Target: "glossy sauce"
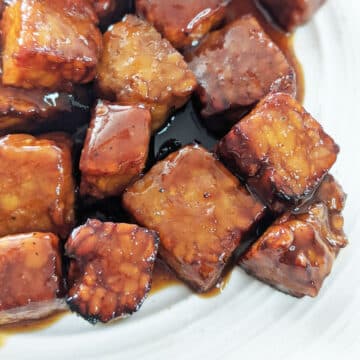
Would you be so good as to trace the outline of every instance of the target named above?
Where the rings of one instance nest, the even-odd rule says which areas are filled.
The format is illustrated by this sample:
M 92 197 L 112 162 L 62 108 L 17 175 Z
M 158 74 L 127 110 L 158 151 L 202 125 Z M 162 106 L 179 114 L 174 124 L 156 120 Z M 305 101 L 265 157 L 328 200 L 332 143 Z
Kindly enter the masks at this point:
M 208 149 L 212 149 L 218 140 L 214 135 L 210 134 L 202 124 L 201 120 L 198 115 L 191 100 L 184 108 L 176 112 L 166 126 L 153 137 L 149 155 L 148 167 L 161 158 L 183 146 L 195 141 L 200 143 Z M 254 0 L 233 0 L 228 10 L 227 23 L 243 15 L 250 13 L 255 16 L 268 34 L 284 53 L 296 72 L 297 78 L 297 99 L 302 103 L 304 96 L 304 79 L 301 65 L 298 60 L 293 48 L 293 36 L 285 33 L 277 27 L 271 21 L 259 8 Z M 119 206 L 117 199 L 110 199 L 96 204 L 92 203 L 86 204 L 80 203 L 78 215 L 79 223 L 83 223 L 88 217 L 111 221 L 129 221 L 128 217 Z M 14 334 L 46 329 L 62 318 L 68 312 L 61 312 L 40 321 L 23 323 L 0 328 L 0 348 L 6 337 Z M 161 261 L 157 260 L 154 271 L 152 287 L 150 296 L 169 286 L 180 285 L 185 286 Z M 219 295 L 227 284 L 231 276 L 231 266 L 223 279 L 213 290 L 200 296 L 206 298 Z M 81 149 L 86 129 L 82 128 L 75 136 L 76 150 Z

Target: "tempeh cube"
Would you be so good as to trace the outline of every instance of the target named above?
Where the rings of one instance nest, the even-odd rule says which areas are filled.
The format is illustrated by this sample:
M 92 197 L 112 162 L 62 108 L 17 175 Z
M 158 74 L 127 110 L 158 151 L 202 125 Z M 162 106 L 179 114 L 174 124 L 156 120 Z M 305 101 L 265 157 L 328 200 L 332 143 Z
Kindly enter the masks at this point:
M 247 183 L 274 212 L 281 212 L 291 207 L 298 207 L 312 195 L 336 160 L 339 149 L 331 137 L 325 132 L 321 126 L 297 101 L 287 94 L 279 93 L 269 95 L 260 102 L 254 110 L 237 124 L 231 130 L 219 143 L 217 151 L 221 158 L 234 170 L 246 179 Z
M 111 100 L 123 105 L 144 105 L 150 109 L 152 116 L 152 130 L 156 130 L 163 125 L 171 111 L 181 107 L 186 103 L 197 84 L 194 75 L 189 69 L 181 54 L 176 51 L 166 39 L 162 39 L 161 35 L 148 23 L 132 15 L 128 15 L 120 22 L 112 26 L 104 35 L 104 50 L 98 69 L 97 84 L 98 92 L 101 98 Z
M 80 190 L 82 195 L 90 195 L 97 198 L 102 198 L 120 194 L 131 181 L 139 175 L 145 166 L 147 158 L 151 132 L 151 115 L 148 110 L 137 107 L 115 105 L 105 101 L 99 101 L 95 109 L 86 138 L 80 161 L 80 169 L 82 173 L 82 178 Z
M 341 188 L 329 174 L 324 180 L 311 202 L 295 213 L 288 212 L 281 216 L 240 259 L 239 264 L 248 272 L 263 281 L 277 288 L 282 291 L 298 297 L 308 295 L 313 297 L 317 295 L 325 278 L 330 272 L 334 261 L 340 249 L 346 246 L 348 242 L 343 230 L 343 219 L 341 213 L 344 206 L 345 196 Z
M 157 252 L 158 238 L 155 232 L 129 224 L 103 223 L 98 220 L 88 220 L 86 224 L 74 230 L 66 244 L 66 253 L 70 258 L 69 281 L 70 289 L 68 295 L 67 302 L 72 310 L 77 312 L 84 318 L 94 324 L 98 321 L 105 322 L 130 315 L 140 308 L 151 286 L 152 273 Z
M 188 56 L 190 69 L 194 72 L 199 83 L 197 92 L 202 106 L 201 114 L 205 119 L 206 123 L 210 123 L 211 127 L 221 127 L 224 118 L 231 116 L 232 112 L 246 111 L 270 92 L 279 91 L 295 95 L 296 91 L 296 75 L 283 53 L 264 31 L 253 16 L 247 15 L 229 24 L 225 28 L 211 33 L 200 45 L 195 51 Z M 213 125 L 211 120 L 213 116 L 219 116 Z
M 1 27 L 3 34 L 3 84 L 30 89 L 39 87 L 57 90 L 70 90 L 73 83 L 86 83 L 91 81 L 95 76 L 97 64 L 101 49 L 101 34 L 96 26 L 97 18 L 92 6 L 85 0 L 17 0 L 9 4 L 4 11 Z
M 155 165 L 144 177 L 128 188 L 123 197 L 123 204 L 125 208 L 135 219 L 139 223 L 158 232 L 160 236 L 160 255 L 175 272 L 181 278 L 197 291 L 204 292 L 215 286 L 222 274 L 224 268 L 231 258 L 234 251 L 244 239 L 248 232 L 261 217 L 264 211 L 263 205 L 253 198 L 239 182 L 213 155 L 197 145 L 192 145 L 181 149 Z
M 26 234 L 13 235 L 0 238 L 0 325 L 8 324 L 25 320 L 36 319 L 48 316 L 55 311 L 65 309 L 64 302 L 61 298 L 64 294 L 62 274 L 61 256 L 59 249 L 59 240 L 54 234 L 48 233 L 28 233 Z
M 75 89 L 74 93 L 70 94 L 59 92 L 51 92 L 44 89 L 24 89 L 7 86 L 3 86 L 0 82 L 0 134 L 7 134 L 10 132 L 17 132 L 34 131 L 45 128 L 52 128 L 63 129 L 67 126 L 74 127 L 84 121 L 87 113 L 87 107 L 89 100 L 85 90 L 79 87 Z
M 296 27 L 297 27 L 309 21 L 316 11 L 324 4 L 326 0 L 260 0 L 260 3 L 270 12 L 273 17 L 285 30 L 290 31 L 294 31 Z
M 182 49 L 201 39 L 205 35 L 213 28 L 221 23 L 225 16 L 227 6 L 231 0 L 169 0 L 165 1 L 161 0 L 136 0 L 136 9 L 137 13 L 145 18 L 149 22 L 154 25 L 157 30 L 166 38 L 170 41 L 175 48 Z
M 64 237 L 68 235 L 74 223 L 74 183 L 72 175 L 72 166 L 71 151 L 69 147 L 70 142 L 66 141 L 62 134 L 59 138 L 59 144 L 54 141 L 23 134 L 10 135 L 0 138 L 0 236 L 35 231 L 52 232 Z

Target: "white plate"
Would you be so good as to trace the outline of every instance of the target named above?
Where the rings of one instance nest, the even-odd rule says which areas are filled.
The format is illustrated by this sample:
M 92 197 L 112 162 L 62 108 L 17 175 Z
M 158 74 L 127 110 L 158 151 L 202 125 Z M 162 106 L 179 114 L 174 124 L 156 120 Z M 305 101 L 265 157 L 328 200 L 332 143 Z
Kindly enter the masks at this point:
M 283 294 L 251 278 L 239 269 L 235 269 L 228 285 L 220 296 L 209 299 L 201 299 L 183 287 L 171 287 L 149 298 L 139 313 L 128 319 L 110 326 L 92 326 L 74 315 L 67 315 L 61 321 L 44 331 L 12 336 L 0 350 L 1 359 L 118 359 L 208 359 L 247 359 L 261 357 L 281 359 L 327 358 L 360 359 L 360 231 L 360 117 L 358 107 L 360 103 L 360 3 L 356 0 L 331 1 L 322 9 L 313 22 L 297 31 L 295 41 L 298 56 L 304 67 L 306 82 L 305 106 L 323 125 L 341 146 L 341 153 L 333 172 L 349 194 L 345 213 L 346 229 L 351 244 L 341 252 L 331 275 L 327 280 L 319 296 L 314 299 L 306 298 L 299 300 Z

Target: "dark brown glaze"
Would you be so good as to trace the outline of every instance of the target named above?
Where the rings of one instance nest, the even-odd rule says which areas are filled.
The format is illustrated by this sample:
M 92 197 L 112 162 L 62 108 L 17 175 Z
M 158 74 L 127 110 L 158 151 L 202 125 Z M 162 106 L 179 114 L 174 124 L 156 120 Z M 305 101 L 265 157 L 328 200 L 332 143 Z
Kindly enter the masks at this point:
M 90 0 L 93 4 L 96 13 L 99 19 L 101 29 L 106 29 L 110 25 L 120 20 L 122 16 L 130 12 L 132 8 L 131 1 L 117 0 Z
M 197 145 L 193 145 L 184 148 L 170 155 L 164 160 L 158 163 L 142 178 L 129 187 L 123 196 L 123 204 L 125 208 L 135 219 L 139 223 L 151 229 L 158 231 L 161 241 L 159 251 L 160 255 L 179 277 L 185 281 L 198 292 L 205 292 L 212 288 L 218 281 L 233 252 L 240 243 L 247 232 L 262 216 L 264 207 L 258 202 L 240 185 L 238 180 L 211 154 Z
M 63 295 L 61 257 L 59 249 L 59 239 L 54 235 L 50 233 L 29 233 L 0 238 L 0 325 L 7 324 L 32 319 L 38 319 L 49 315 L 55 311 L 64 308 L 64 302 L 60 299 Z
M 178 279 L 173 271 L 168 267 L 164 261 L 159 258 L 157 258 L 155 262 L 152 279 L 152 284 L 150 292 L 150 296 L 168 287 L 178 285 L 182 285 L 182 282 Z
M 165 1 L 161 0 L 136 0 L 136 12 L 143 17 L 149 22 L 154 25 L 157 30 L 166 38 L 170 41 L 175 48 L 182 49 L 198 41 L 212 29 L 221 23 L 225 17 L 227 5 L 232 1 L 230 0 L 169 0 Z
M 67 236 L 74 224 L 74 183 L 72 175 L 72 168 L 71 149 L 63 142 L 58 145 L 53 140 L 39 139 L 29 135 L 19 134 L 17 135 L 10 135 L 0 138 L 0 236 L 34 231 L 53 232 L 63 237 Z
M 111 27 L 104 35 L 104 51 L 99 65 L 97 79 L 97 89 L 100 97 L 125 105 L 144 105 L 150 109 L 152 116 L 152 129 L 155 130 L 161 127 L 172 110 L 183 106 L 189 99 L 196 86 L 196 80 L 193 74 L 189 69 L 181 54 L 176 51 L 166 39 L 162 39 L 160 34 L 148 23 L 132 15 L 128 15 L 120 22 Z
M 2 14 L 5 8 L 5 2 L 4 0 L 0 0 L 0 19 L 1 21 Z
M 66 254 L 71 259 L 68 278 L 70 289 L 68 293 L 67 302 L 71 309 L 93 324 L 100 321 L 105 323 L 115 319 L 130 315 L 140 308 L 151 286 L 151 278 L 158 247 L 158 238 L 156 233 L 139 227 L 135 225 L 109 223 L 103 223 L 98 220 L 88 220 L 86 224 L 75 229 L 65 245 Z
M 321 126 L 297 101 L 287 94 L 279 93 L 269 95 L 260 102 L 252 112 L 235 125 L 232 129 L 220 142 L 216 151 L 228 166 L 245 178 L 248 185 L 274 212 L 281 212 L 291 207 L 298 207 L 312 195 L 336 160 L 339 149 L 330 136 L 326 134 Z
M 324 242 L 312 225 L 302 220 L 285 218 L 280 220 L 269 228 L 240 260 L 240 264 L 248 273 L 286 293 L 299 297 L 306 295 L 315 297 L 318 293 L 326 276 L 328 276 L 331 270 L 335 255 Z
M 295 30 L 299 26 L 304 24 L 309 21 L 317 10 L 324 4 L 326 0 L 258 0 L 270 13 L 277 23 L 287 31 L 291 32 Z
M 0 82 L 0 135 L 11 132 L 28 131 L 35 131 L 44 127 L 59 128 L 63 128 L 65 122 L 66 125 L 81 124 L 84 120 L 89 100 L 85 90 L 81 88 L 76 88 L 72 94 L 52 92 L 41 89 L 24 89 L 7 86 L 3 86 Z
M 290 34 L 283 31 L 274 23 L 271 20 L 265 11 L 261 7 L 256 0 L 243 0 L 239 1 L 232 1 L 228 7 L 226 19 L 226 23 L 230 23 L 239 18 L 245 15 L 250 14 L 255 17 L 265 32 L 271 39 L 281 50 L 285 55 L 287 60 L 296 72 L 296 84 L 297 88 L 296 95 L 297 100 L 301 103 L 303 102 L 305 89 L 304 82 L 304 76 L 302 67 L 295 52 L 293 41 L 294 37 Z
M 95 78 L 96 68 L 101 50 L 101 34 L 96 26 L 97 18 L 91 5 L 85 0 L 19 0 L 9 4 L 4 11 L 1 26 L 3 34 L 3 84 L 30 89 L 39 87 L 55 90 L 70 90 L 73 83 L 87 83 Z
M 342 188 L 332 175 L 327 175 L 314 195 L 310 202 L 295 212 L 297 218 L 312 224 L 316 229 L 321 237 L 330 247 L 336 255 L 342 247 L 343 248 L 349 243 L 343 229 L 344 225 L 344 220 L 342 214 L 345 205 L 346 195 Z
M 265 33 L 257 21 L 253 16 L 248 15 L 231 23 L 221 30 L 211 33 L 191 55 L 189 66 L 196 76 L 199 83 L 197 93 L 202 105 L 201 116 L 207 118 L 222 115 L 214 121 L 207 122 L 210 127 L 223 128 L 224 119 L 232 112 L 241 110 L 246 111 L 270 92 L 287 92 L 295 97 L 296 91 L 296 74 L 281 51 L 271 39 Z
M 344 207 L 346 197 L 341 187 L 331 175 L 327 175 L 310 202 L 295 213 L 288 212 L 282 215 L 249 250 L 245 255 L 240 258 L 239 264 L 248 272 L 263 281 L 270 284 L 287 293 L 300 297 L 306 295 L 316 297 L 326 276 L 330 273 L 333 262 L 340 249 L 345 247 L 348 242 L 343 230 L 343 219 L 341 213 Z
M 80 190 L 82 195 L 90 195 L 99 199 L 120 194 L 128 184 L 142 172 L 145 167 L 148 153 L 151 131 L 151 115 L 148 110 L 137 107 L 115 105 L 105 101 L 99 101 L 96 105 L 90 125 L 88 129 L 86 138 L 80 161 L 80 168 L 82 175 Z

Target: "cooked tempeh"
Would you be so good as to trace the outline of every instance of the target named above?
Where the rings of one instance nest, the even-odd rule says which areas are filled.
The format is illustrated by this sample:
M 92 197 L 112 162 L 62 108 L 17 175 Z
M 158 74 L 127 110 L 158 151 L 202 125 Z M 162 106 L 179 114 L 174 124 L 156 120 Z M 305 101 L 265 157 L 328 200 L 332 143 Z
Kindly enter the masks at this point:
M 161 35 L 148 23 L 132 15 L 128 15 L 120 22 L 112 26 L 104 35 L 104 51 L 98 68 L 97 85 L 98 91 L 101 98 L 111 100 L 123 105 L 143 105 L 150 109 L 152 116 L 152 130 L 157 130 L 162 126 L 173 109 L 179 108 L 186 103 L 197 84 L 194 75 L 189 69 L 181 54 L 176 51 L 166 39 L 162 39 Z
M 170 41 L 175 48 L 180 49 L 184 48 L 198 41 L 212 29 L 221 23 L 226 14 L 226 9 L 231 0 L 169 0 L 165 1 L 159 0 L 136 0 L 136 9 L 137 13 L 145 18 L 149 22 L 154 25 L 157 30 L 166 38 Z
M 17 0 L 9 4 L 4 11 L 1 26 L 3 37 L 3 84 L 31 89 L 40 87 L 55 90 L 72 90 L 72 84 L 90 82 L 95 77 L 96 69 L 101 50 L 101 34 L 96 26 L 97 18 L 92 6 L 85 0 Z
M 70 143 L 63 138 L 58 145 L 55 141 L 23 134 L 10 135 L 0 138 L 0 236 L 35 231 L 52 232 L 66 238 L 74 224 L 74 181 L 72 175 L 72 165 Z
M 86 224 L 74 230 L 66 244 L 66 254 L 71 258 L 68 278 L 70 287 L 68 294 L 67 302 L 71 309 L 93 324 L 98 321 L 106 322 L 132 314 L 140 308 L 151 286 L 151 279 L 158 246 L 158 238 L 155 232 L 133 225 L 127 224 L 103 223 L 98 220 L 88 220 Z
M 61 257 L 59 249 L 59 240 L 54 234 L 48 233 L 27 233 L 0 238 L 0 325 L 45 317 L 56 311 L 65 309 L 65 304 L 62 298 L 64 294 L 62 272 Z
M 321 126 L 297 101 L 287 94 L 278 93 L 269 95 L 261 101 L 253 111 L 243 119 L 220 141 L 217 151 L 221 158 L 234 170 L 246 179 L 247 183 L 274 212 L 281 212 L 291 207 L 298 207 L 312 195 L 336 160 L 339 148 Z
M 138 107 L 122 106 L 103 101 L 99 101 L 94 110 L 94 112 L 86 138 L 80 161 L 80 169 L 82 173 L 82 178 L 80 190 L 82 195 L 90 195 L 97 198 L 103 198 L 120 194 L 130 182 L 140 174 L 144 168 L 146 163 L 151 132 L 151 115 L 149 111 Z
M 317 10 L 324 4 L 326 0 L 260 0 L 260 3 L 270 12 L 273 17 L 285 30 L 289 31 L 293 31 L 299 26 L 309 21 Z
M 224 127 L 223 122 L 234 112 L 245 111 L 255 104 L 271 91 L 280 91 L 295 95 L 296 91 L 296 75 L 283 53 L 264 31 L 253 16 L 247 15 L 231 23 L 222 29 L 211 33 L 200 45 L 195 51 L 186 57 L 190 60 L 189 66 L 196 76 L 199 83 L 197 92 L 202 106 L 201 114 L 205 119 L 205 123 L 215 129 Z M 215 115 L 219 115 L 219 119 L 211 120 Z
M 243 240 L 245 236 L 263 215 L 264 207 L 252 197 L 233 175 L 211 154 L 199 146 L 195 145 L 186 147 L 170 155 L 164 160 L 158 163 L 141 179 L 128 188 L 123 197 L 124 206 L 137 222 L 158 232 L 160 236 L 160 255 L 175 272 L 181 278 L 197 291 L 204 292 L 212 288 L 218 282 L 224 268 L 230 259 L 234 251 Z

